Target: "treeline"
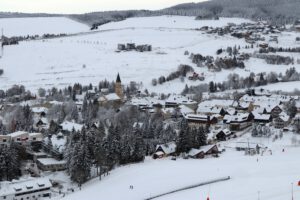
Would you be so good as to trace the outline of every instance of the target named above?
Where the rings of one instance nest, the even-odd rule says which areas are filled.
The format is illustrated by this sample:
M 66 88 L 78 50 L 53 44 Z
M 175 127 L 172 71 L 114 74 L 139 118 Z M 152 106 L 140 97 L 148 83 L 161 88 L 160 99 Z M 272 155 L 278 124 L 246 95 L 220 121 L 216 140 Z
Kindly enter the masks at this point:
M 152 85 L 155 86 L 158 84 L 162 84 L 166 82 L 174 80 L 181 77 L 186 77 L 187 73 L 192 72 L 194 72 L 194 70 L 191 66 L 187 65 L 180 65 L 177 70 L 177 71 L 170 73 L 167 77 L 163 76 L 161 76 L 157 79 L 152 79 Z
M 191 87 L 186 86 L 182 93 L 185 94 L 192 93 L 197 94 L 201 94 L 204 92 L 209 92 L 213 93 L 216 92 L 220 92 L 233 89 L 235 90 L 238 89 L 243 89 L 262 86 L 275 83 L 281 82 L 300 81 L 300 73 L 296 71 L 294 67 L 287 70 L 286 71 L 284 75 L 280 73 L 278 74 L 274 72 L 254 74 L 253 72 L 247 77 L 241 77 L 237 74 L 231 74 L 227 77 L 227 81 L 219 82 L 214 82 L 212 81 L 208 84 L 201 84 L 197 86 L 189 86 Z
M 43 34 L 42 36 L 38 35 L 33 35 L 21 36 L 5 37 L 4 38 L 2 42 L 2 46 L 12 45 L 16 45 L 20 43 L 19 42 L 28 40 L 43 39 L 49 39 L 53 38 L 66 36 L 68 34 L 62 33 L 58 34 Z
M 216 53 L 218 55 L 222 54 L 223 52 L 228 54 L 230 56 L 228 57 L 218 57 L 215 59 L 211 56 L 204 56 L 200 54 L 191 54 L 190 57 L 191 61 L 199 67 L 206 67 L 211 70 L 216 71 L 220 71 L 223 69 L 232 69 L 239 68 L 244 69 L 245 67 L 244 60 L 246 60 L 250 58 L 250 54 L 239 54 L 240 46 L 235 46 L 233 47 L 228 47 L 225 49 L 218 49 Z M 246 46 L 245 48 L 251 48 L 247 46 Z
M 292 47 L 287 48 L 279 47 L 270 47 L 266 48 L 261 48 L 259 49 L 259 53 L 270 53 L 283 52 L 296 53 L 300 53 L 300 47 L 294 47 L 290 48 Z
M 78 95 L 82 95 L 83 93 L 87 93 L 87 99 L 93 99 L 98 97 L 94 93 L 99 93 L 105 91 L 105 93 L 113 93 L 115 90 L 115 82 L 113 81 L 110 82 L 105 80 L 99 82 L 97 86 L 91 84 L 87 85 L 83 85 L 79 83 L 76 83 L 70 86 L 60 89 L 53 87 L 50 89 L 39 88 L 37 94 L 38 92 L 39 97 L 44 97 L 46 101 L 54 101 L 52 100 L 61 101 L 67 101 L 71 100 L 75 101 L 78 100 L 76 96 Z M 13 85 L 12 87 L 6 90 L 0 90 L 0 100 L 4 99 L 8 102 L 15 103 L 29 100 L 36 99 L 36 95 L 32 94 L 30 90 L 26 90 L 25 86 L 21 85 Z M 138 90 L 138 85 L 136 82 L 132 82 L 124 88 L 124 94 L 128 96 L 134 93 Z
M 292 57 L 286 56 L 275 55 L 263 54 L 253 54 L 252 57 L 262 59 L 266 61 L 268 63 L 266 64 L 279 65 L 287 65 L 294 64 L 294 59 Z
M 300 12 L 298 8 L 300 7 L 300 2 L 297 0 L 286 0 L 283 5 L 282 0 L 250 0 L 213 0 L 197 3 L 192 3 L 182 4 L 169 8 L 163 10 L 164 14 L 179 15 L 190 16 L 194 16 L 203 15 L 203 13 L 214 15 L 221 17 L 235 17 L 248 18 L 256 20 L 266 20 L 271 22 L 275 24 L 290 24 L 294 22 L 299 19 Z
M 76 20 L 87 24 L 91 26 L 93 28 L 91 29 L 96 29 L 103 24 L 111 22 L 124 20 L 131 17 L 135 17 L 148 16 L 155 15 L 155 13 L 151 11 L 143 10 L 129 10 L 125 11 L 113 11 L 95 12 L 83 14 L 77 14 L 69 15 L 69 17 Z

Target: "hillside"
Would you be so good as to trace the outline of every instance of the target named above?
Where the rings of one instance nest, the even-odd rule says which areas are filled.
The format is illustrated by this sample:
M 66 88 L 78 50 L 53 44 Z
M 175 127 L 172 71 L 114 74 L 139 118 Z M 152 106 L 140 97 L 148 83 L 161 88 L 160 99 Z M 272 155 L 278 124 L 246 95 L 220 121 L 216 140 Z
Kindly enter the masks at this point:
M 215 28 L 226 26 L 229 22 L 240 24 L 249 20 L 234 18 L 222 18 L 218 20 L 194 20 L 194 17 L 174 16 L 158 16 L 156 17 L 144 17 L 132 18 L 118 22 L 113 22 L 103 25 L 96 31 L 89 32 L 87 26 L 81 24 L 65 18 L 25 18 L 21 26 L 17 25 L 21 19 L 4 19 L 0 20 L 6 27 L 4 32 L 12 35 L 19 34 L 25 35 L 29 34 L 58 33 L 70 32 L 68 33 L 84 32 L 73 36 L 54 39 L 37 40 L 21 42 L 19 45 L 5 46 L 3 58 L 0 60 L 0 64 L 6 73 L 0 79 L 3 88 L 7 88 L 15 84 L 22 84 L 27 87 L 35 90 L 39 87 L 49 88 L 55 86 L 61 88 L 77 82 L 88 84 L 98 84 L 100 80 L 114 80 L 118 71 L 121 75 L 123 83 L 128 84 L 132 81 L 143 84 L 142 89 L 147 89 L 154 92 L 179 93 L 183 90 L 185 85 L 200 85 L 199 81 L 184 80 L 176 79 L 155 87 L 151 84 L 152 79 L 167 76 L 178 69 L 178 65 L 185 64 L 192 66 L 197 73 L 203 73 L 205 77 L 204 83 L 226 81 L 229 74 L 237 73 L 242 77 L 248 76 L 253 72 L 257 74 L 263 72 L 272 72 L 283 73 L 292 66 L 299 68 L 299 64 L 289 65 L 270 65 L 261 59 L 251 58 L 245 61 L 245 69 L 238 68 L 216 72 L 204 67 L 197 67 L 188 56 L 183 54 L 186 50 L 191 53 L 200 53 L 205 56 L 210 55 L 217 59 L 216 51 L 221 48 L 238 46 L 242 47 L 241 53 L 250 53 L 258 50 L 257 46 L 252 49 L 244 49 L 247 44 L 245 40 L 227 35 L 221 36 L 214 34 L 207 34 L 203 31 L 195 30 L 204 26 L 210 26 Z M 286 47 L 298 47 L 294 40 L 300 33 L 290 32 L 277 33 L 278 44 L 272 42 L 271 46 Z M 140 44 L 150 44 L 154 49 L 150 52 L 138 52 L 134 51 L 116 52 L 119 43 L 132 43 Z M 300 59 L 299 54 L 280 54 L 293 56 L 295 60 Z M 22 70 L 23 74 L 16 74 L 15 70 Z M 47 26 L 52 22 L 54 26 Z M 15 55 L 19 55 L 17 61 Z M 22 28 L 24 24 L 27 28 Z
M 95 200 L 101 198 L 112 200 L 126 199 L 135 200 L 139 200 L 175 189 L 213 179 L 226 176 L 231 176 L 231 180 L 224 182 L 208 185 L 176 193 L 159 198 L 156 200 L 183 200 L 188 199 L 193 200 L 206 199 L 208 195 L 212 199 L 219 199 L 228 200 L 233 199 L 252 200 L 258 198 L 258 192 L 260 192 L 260 199 L 271 200 L 289 199 L 291 195 L 291 182 L 294 186 L 294 199 L 300 198 L 300 187 L 295 186 L 300 177 L 298 173 L 299 160 L 295 159 L 300 151 L 299 146 L 294 146 L 291 142 L 292 134 L 286 133 L 283 139 L 272 142 L 265 138 L 253 138 L 248 134 L 238 139 L 223 143 L 226 149 L 225 153 L 220 154 L 220 158 L 210 158 L 202 160 L 195 160 L 191 159 L 187 160 L 180 159 L 173 161 L 168 158 L 160 160 L 153 160 L 149 158 L 143 163 L 124 166 L 112 171 L 110 175 L 101 181 L 95 179 L 87 183 L 81 190 L 62 199 L 69 200 L 79 200 L 84 199 L 88 194 L 90 200 Z M 241 152 L 237 152 L 234 148 L 238 142 L 247 142 L 248 137 L 250 142 L 255 142 L 266 145 L 269 149 L 262 155 L 250 156 L 246 156 Z M 128 189 L 130 185 L 134 186 L 133 190 Z M 285 152 L 281 152 L 284 147 Z
M 3 29 L 3 32 L 6 37 L 19 36 L 24 36 L 31 35 L 29 36 L 37 35 L 41 36 L 44 34 L 59 34 L 63 33 L 68 34 L 89 31 L 89 27 L 86 25 L 75 21 L 65 17 L 28 17 L 24 18 L 20 17 L 18 18 L 0 18 L 0 29 Z
M 198 3 L 194 3 L 182 4 L 169 8 L 163 10 L 166 14 L 193 15 L 201 15 L 211 13 L 215 14 L 222 17 L 239 17 L 255 19 L 262 19 L 271 21 L 277 23 L 292 23 L 299 18 L 300 12 L 298 8 L 300 7 L 300 2 L 296 0 L 288 0 L 283 2 L 279 0 L 263 0 L 265 1 L 257 0 L 212 0 Z
M 195 21 L 193 17 L 184 17 L 176 16 L 172 17 L 164 16 L 158 17 L 132 18 L 124 21 L 106 24 L 98 31 L 80 35 L 55 39 L 28 41 L 22 42 L 18 45 L 4 47 L 4 55 L 0 62 L 5 72 L 4 76 L 0 80 L 3 88 L 7 88 L 15 84 L 22 84 L 29 88 L 36 90 L 39 86 L 49 88 L 55 86 L 61 88 L 77 82 L 88 84 L 98 84 L 100 80 L 106 79 L 111 81 L 115 79 L 117 72 L 121 74 L 122 80 L 125 85 L 133 81 L 138 83 L 143 82 L 144 87 L 156 92 L 166 92 L 173 88 L 172 92 L 180 93 L 183 89 L 185 84 L 178 79 L 160 86 L 152 87 L 151 80 L 162 75 L 167 75 L 176 70 L 180 64 L 192 64 L 188 56 L 184 55 L 184 51 L 188 51 L 208 55 L 214 54 L 218 48 L 236 45 L 245 45 L 244 41 L 236 39 L 232 37 L 216 37 L 212 35 L 207 35 L 192 29 L 206 25 L 211 25 L 215 27 L 223 26 L 230 22 L 241 23 L 250 21 L 242 19 L 222 19 L 218 21 Z M 151 44 L 153 47 L 153 51 L 140 53 L 135 51 L 123 52 L 120 53 L 116 52 L 118 43 L 127 43 L 132 42 L 139 44 Z M 213 73 L 204 68 L 194 68 L 198 72 L 203 72 L 207 74 L 207 82 L 211 80 L 225 80 L 228 74 L 232 73 L 232 71 L 225 71 L 222 73 Z M 188 84 L 198 84 L 201 82 L 187 81 Z M 16 70 L 22 70 L 23 73 L 15 73 Z M 249 73 L 242 70 L 238 70 L 242 73 Z M 15 59 L 15 55 L 18 55 L 18 60 Z M 34 31 L 36 27 L 32 27 Z

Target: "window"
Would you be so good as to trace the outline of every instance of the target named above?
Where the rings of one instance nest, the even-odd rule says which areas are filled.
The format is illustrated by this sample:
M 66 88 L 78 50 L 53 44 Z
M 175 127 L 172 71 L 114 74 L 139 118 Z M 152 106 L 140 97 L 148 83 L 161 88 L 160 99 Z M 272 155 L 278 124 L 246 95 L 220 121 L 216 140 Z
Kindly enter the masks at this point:
M 50 193 L 45 193 L 44 195 L 43 193 L 43 197 L 50 197 Z
M 3 139 L 4 144 L 6 142 L 8 141 L 5 139 Z

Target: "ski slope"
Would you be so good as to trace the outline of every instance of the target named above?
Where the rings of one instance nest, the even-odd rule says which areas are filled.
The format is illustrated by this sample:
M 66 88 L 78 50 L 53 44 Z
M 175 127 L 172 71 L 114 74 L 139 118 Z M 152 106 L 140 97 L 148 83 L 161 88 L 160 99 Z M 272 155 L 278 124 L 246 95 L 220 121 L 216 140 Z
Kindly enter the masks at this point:
M 17 36 L 38 35 L 40 36 L 44 34 L 58 34 L 63 33 L 67 34 L 74 33 L 89 31 L 89 27 L 88 26 L 65 17 L 37 17 L 32 18 L 0 18 L 0 30 L 3 29 L 4 35 L 8 37 Z
M 84 185 L 81 191 L 76 192 L 63 198 L 65 200 L 80 200 L 88 197 L 91 200 L 103 199 L 110 200 L 141 200 L 172 190 L 203 182 L 209 180 L 226 176 L 231 176 L 231 180 L 192 189 L 164 196 L 156 200 L 193 200 L 206 199 L 208 195 L 211 199 L 234 200 L 249 200 L 258 199 L 258 192 L 260 192 L 260 199 L 273 200 L 291 199 L 291 183 L 293 183 L 294 195 L 294 199 L 300 198 L 300 187 L 296 185 L 300 179 L 299 169 L 300 159 L 298 159 L 300 151 L 300 143 L 295 146 L 291 143 L 292 134 L 286 133 L 282 140 L 278 140 L 273 143 L 271 139 L 253 138 L 246 134 L 241 138 L 225 143 L 226 152 L 221 154 L 220 158 L 209 158 L 201 160 L 187 159 L 189 160 L 178 159 L 174 162 L 168 158 L 160 160 L 153 160 L 149 158 L 143 163 L 124 166 L 112 171 L 110 175 L 101 181 L 97 179 L 91 181 Z M 235 142 L 246 142 L 249 137 L 251 142 L 262 143 L 267 146 L 272 150 L 272 156 L 268 151 L 263 155 L 249 156 L 245 156 L 242 152 L 238 152 L 231 148 L 235 146 Z M 129 189 L 130 184 L 134 186 L 133 190 Z M 284 147 L 285 152 L 281 152 Z M 298 139 L 300 142 L 300 135 Z

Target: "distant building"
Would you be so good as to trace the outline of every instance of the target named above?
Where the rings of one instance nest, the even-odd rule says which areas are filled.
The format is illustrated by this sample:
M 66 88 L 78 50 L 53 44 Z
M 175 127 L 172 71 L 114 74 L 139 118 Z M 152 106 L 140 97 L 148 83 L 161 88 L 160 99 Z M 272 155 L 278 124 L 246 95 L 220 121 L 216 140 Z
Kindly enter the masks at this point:
M 278 116 L 280 117 L 278 117 L 273 120 L 274 126 L 277 129 L 282 129 L 288 126 L 289 122 L 290 122 L 289 117 L 286 113 L 282 113 Z
M 12 183 L 14 182 L 4 183 L 6 182 L 0 183 L 1 192 L 0 193 L 0 199 L 3 200 L 36 200 L 41 199 L 47 197 L 47 198 L 51 198 L 51 191 L 52 185 L 49 179 L 37 179 L 32 180 L 19 182 Z
M 221 141 L 225 141 L 231 137 L 232 136 L 232 132 L 228 129 L 222 129 L 218 131 L 216 135 L 217 140 Z
M 123 51 L 126 50 L 126 45 L 124 44 L 118 44 L 118 49 L 119 51 Z
M 198 127 L 199 126 L 208 125 L 217 124 L 218 122 L 218 118 L 214 116 L 203 115 L 193 114 L 189 114 L 185 116 L 184 116 L 188 122 L 189 126 L 194 126 Z
M 126 48 L 128 50 L 135 50 L 136 48 L 136 47 L 135 43 L 127 43 Z
M 153 156 L 154 159 L 161 158 L 175 154 L 177 145 L 176 144 L 175 142 L 169 142 L 169 143 L 157 145 L 156 148 L 156 150 Z
M 59 161 L 53 158 L 39 158 L 41 159 L 37 159 L 37 164 L 38 168 L 44 171 L 58 171 L 65 170 L 66 168 L 66 161 L 62 160 L 63 161 Z
M 188 154 L 189 157 L 197 159 L 202 159 L 206 157 L 204 156 L 213 155 L 217 155 L 219 152 L 217 145 L 206 145 L 208 146 L 204 146 L 199 149 L 191 149 Z

